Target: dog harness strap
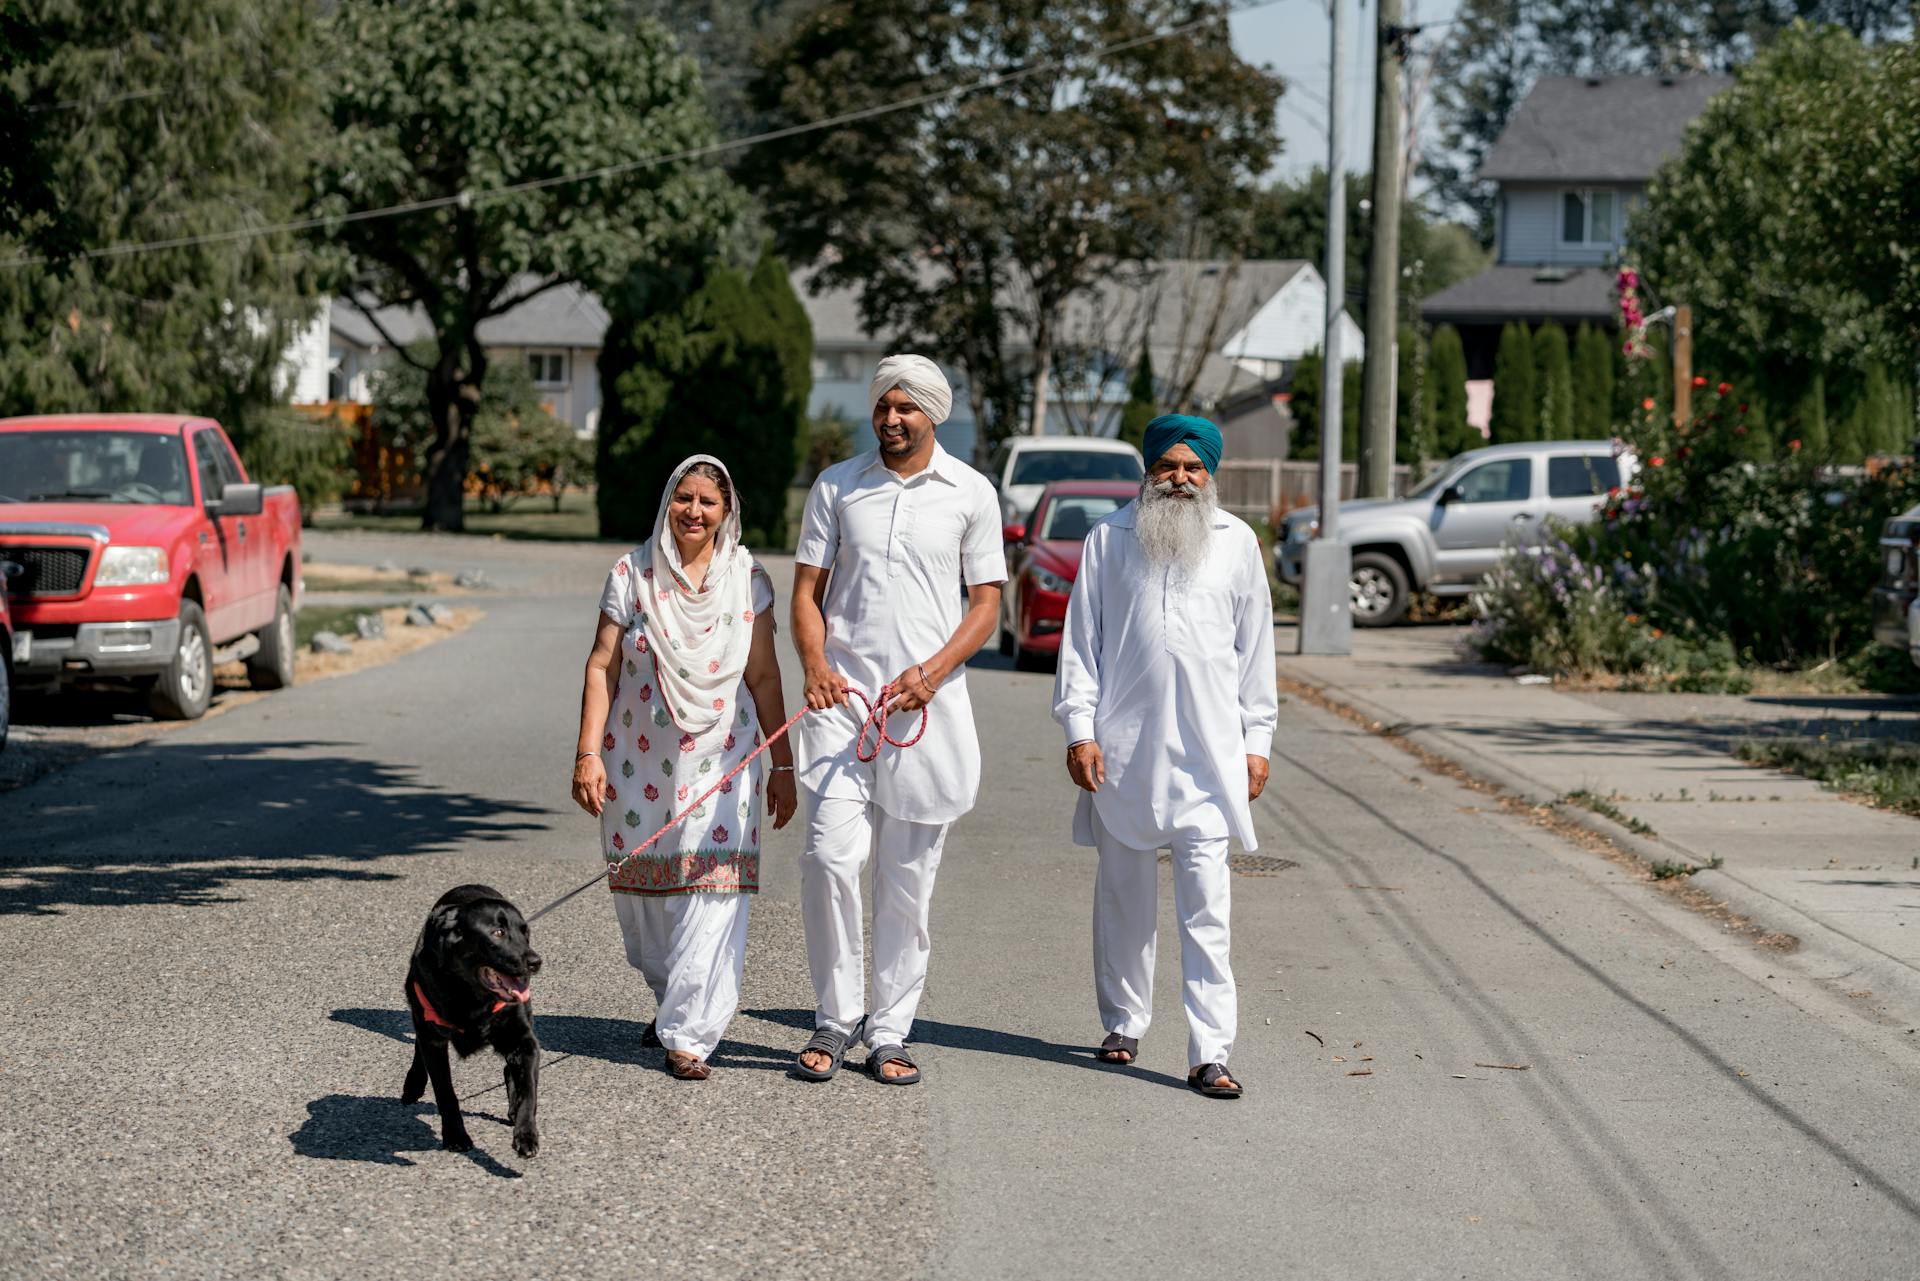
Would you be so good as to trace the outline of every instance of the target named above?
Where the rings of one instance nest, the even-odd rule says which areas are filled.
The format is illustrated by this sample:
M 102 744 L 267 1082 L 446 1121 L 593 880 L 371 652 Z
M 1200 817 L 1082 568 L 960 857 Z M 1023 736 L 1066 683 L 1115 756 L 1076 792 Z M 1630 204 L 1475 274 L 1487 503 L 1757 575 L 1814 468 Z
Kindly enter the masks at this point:
M 420 1004 L 423 1016 L 430 1024 L 442 1027 L 457 1034 L 462 1030 L 439 1015 L 416 980 L 413 985 L 413 991 Z M 506 1000 L 496 1000 L 489 1013 L 497 1013 L 509 1004 Z

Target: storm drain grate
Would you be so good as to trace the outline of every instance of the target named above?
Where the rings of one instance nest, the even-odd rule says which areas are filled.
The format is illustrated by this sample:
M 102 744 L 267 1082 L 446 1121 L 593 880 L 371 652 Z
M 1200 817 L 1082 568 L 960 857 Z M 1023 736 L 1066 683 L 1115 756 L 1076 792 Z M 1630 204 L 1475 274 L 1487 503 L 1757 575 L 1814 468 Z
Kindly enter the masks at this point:
M 1273 876 L 1285 871 L 1297 869 L 1300 864 L 1284 858 L 1241 853 L 1228 855 L 1228 865 L 1231 872 L 1246 876 Z M 1171 864 L 1169 853 L 1161 852 L 1158 860 L 1164 864 Z

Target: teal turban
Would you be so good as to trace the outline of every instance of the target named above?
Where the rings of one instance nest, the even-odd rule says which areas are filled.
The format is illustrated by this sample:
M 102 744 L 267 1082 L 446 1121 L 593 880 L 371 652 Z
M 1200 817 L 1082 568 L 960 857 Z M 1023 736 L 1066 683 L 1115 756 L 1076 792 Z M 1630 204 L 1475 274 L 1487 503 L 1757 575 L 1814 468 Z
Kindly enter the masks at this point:
M 1145 429 L 1143 455 L 1149 468 L 1172 448 L 1181 444 L 1190 445 L 1210 474 L 1217 471 L 1223 448 L 1222 432 L 1214 423 L 1197 415 L 1165 414 L 1152 419 Z

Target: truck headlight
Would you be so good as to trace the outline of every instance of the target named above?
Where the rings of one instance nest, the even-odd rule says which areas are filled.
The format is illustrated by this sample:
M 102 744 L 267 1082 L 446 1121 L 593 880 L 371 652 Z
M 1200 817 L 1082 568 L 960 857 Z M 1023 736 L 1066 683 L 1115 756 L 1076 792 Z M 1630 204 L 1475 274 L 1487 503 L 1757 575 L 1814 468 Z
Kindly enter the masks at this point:
M 103 555 L 94 581 L 96 586 L 124 586 L 159 584 L 169 581 L 169 568 L 165 550 L 157 547 L 109 546 Z

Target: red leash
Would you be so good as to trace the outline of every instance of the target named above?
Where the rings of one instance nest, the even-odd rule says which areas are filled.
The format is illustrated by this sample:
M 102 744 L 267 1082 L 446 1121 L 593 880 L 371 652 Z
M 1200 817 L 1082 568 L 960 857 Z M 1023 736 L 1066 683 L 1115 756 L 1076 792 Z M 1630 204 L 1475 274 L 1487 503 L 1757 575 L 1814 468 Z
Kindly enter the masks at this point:
M 529 924 L 603 880 L 609 880 L 621 869 L 683 823 L 686 819 L 793 728 L 812 709 L 803 706 L 750 753 L 652 835 L 616 861 L 608 864 L 606 870 L 525 918 Z M 928 721 L 927 706 L 920 707 L 920 724 L 912 737 L 902 742 L 887 734 L 888 701 L 895 687 L 888 685 L 881 688 L 877 700 L 870 701 L 862 691 L 848 685 L 846 693 L 859 700 L 867 710 L 856 745 L 856 758 L 863 763 L 875 762 L 884 744 L 900 749 L 913 746 L 924 736 Z M 876 733 L 878 737 L 869 745 L 869 736 Z

